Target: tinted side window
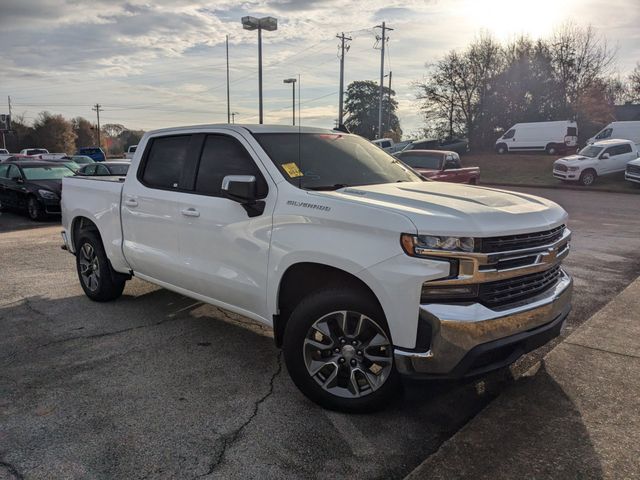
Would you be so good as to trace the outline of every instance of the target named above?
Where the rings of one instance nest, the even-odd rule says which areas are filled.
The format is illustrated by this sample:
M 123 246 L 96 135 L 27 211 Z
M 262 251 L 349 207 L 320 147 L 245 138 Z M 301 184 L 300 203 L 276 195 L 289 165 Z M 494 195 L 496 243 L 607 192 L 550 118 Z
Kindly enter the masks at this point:
M 515 133 L 515 129 L 513 129 L 508 131 L 503 135 L 502 139 L 509 139 L 514 137 Z
M 256 176 L 258 197 L 263 198 L 267 193 L 267 184 L 256 165 L 254 161 L 244 147 L 236 140 L 230 137 L 219 135 L 209 135 L 206 139 L 198 169 L 195 189 L 197 193 L 216 196 L 220 196 L 223 177 L 230 175 L 251 175 Z
M 9 178 L 15 178 L 17 177 L 22 178 L 22 176 L 18 167 L 14 165 L 10 165 L 9 168 L 7 176 Z
M 9 165 L 4 165 L 0 164 L 0 178 L 6 178 L 7 176 L 8 169 Z
M 615 147 L 618 149 L 616 154 L 624 154 L 629 153 L 632 151 L 631 146 L 630 144 L 625 144 Z
M 187 152 L 191 135 L 184 135 L 182 136 L 175 136 L 154 138 L 146 159 L 143 173 L 141 179 L 143 183 L 150 187 L 163 188 L 177 188 L 187 159 Z
M 577 128 L 575 127 L 567 127 L 567 136 L 577 136 Z
M 89 166 L 83 169 L 83 173 L 87 174 L 88 175 L 93 175 L 95 174 L 96 166 L 94 165 L 89 165 Z

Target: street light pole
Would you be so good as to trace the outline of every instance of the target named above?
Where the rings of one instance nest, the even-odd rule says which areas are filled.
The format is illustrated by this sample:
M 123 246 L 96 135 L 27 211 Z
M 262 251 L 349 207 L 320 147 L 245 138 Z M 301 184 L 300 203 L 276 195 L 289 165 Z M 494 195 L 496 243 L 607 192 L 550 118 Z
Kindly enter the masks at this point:
M 263 125 L 263 110 L 262 67 L 262 30 L 271 31 L 277 30 L 277 19 L 273 17 L 264 17 L 259 19 L 251 16 L 246 16 L 241 19 L 244 30 L 258 30 L 258 54 L 259 84 L 258 88 L 259 92 L 259 123 Z
M 295 91 L 297 79 L 295 78 L 290 78 L 283 80 L 283 83 L 288 84 L 292 84 L 292 117 L 293 123 L 292 123 L 295 127 L 296 123 L 295 118 L 296 114 L 295 107 Z

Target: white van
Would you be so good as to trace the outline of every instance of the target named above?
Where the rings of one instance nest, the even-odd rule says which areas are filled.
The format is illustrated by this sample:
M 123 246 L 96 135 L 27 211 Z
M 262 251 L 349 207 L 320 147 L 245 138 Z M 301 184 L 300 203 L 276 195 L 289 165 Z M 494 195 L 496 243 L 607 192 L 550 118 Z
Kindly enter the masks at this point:
M 591 144 L 597 141 L 603 140 L 611 138 L 624 139 L 633 141 L 636 145 L 640 145 L 640 121 L 619 121 L 610 123 L 593 137 L 588 140 L 587 143 Z
M 575 121 L 551 121 L 547 122 L 517 123 L 513 126 L 501 137 L 495 143 L 495 149 L 497 153 L 502 154 L 509 152 L 526 151 L 544 151 L 551 156 L 568 150 L 577 146 L 578 134 L 578 129 Z

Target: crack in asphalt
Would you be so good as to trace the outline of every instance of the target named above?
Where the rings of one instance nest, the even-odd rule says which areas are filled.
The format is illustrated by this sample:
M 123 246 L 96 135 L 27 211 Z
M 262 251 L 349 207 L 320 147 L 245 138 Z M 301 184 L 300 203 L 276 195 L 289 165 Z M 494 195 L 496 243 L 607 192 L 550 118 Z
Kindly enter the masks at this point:
M 270 378 L 268 391 L 254 403 L 253 411 L 249 418 L 243 422 L 240 426 L 233 431 L 227 434 L 222 436 L 219 451 L 211 463 L 207 472 L 201 475 L 194 478 L 201 478 L 212 474 L 219 466 L 223 464 L 227 450 L 236 442 L 242 432 L 258 415 L 260 405 L 266 401 L 274 392 L 274 384 L 276 379 L 282 371 L 282 354 L 280 351 L 277 356 L 277 368 Z
M 9 463 L 2 460 L 0 460 L 0 468 L 4 468 L 11 475 L 15 478 L 19 480 L 23 480 L 24 476 L 19 472 L 15 466 Z

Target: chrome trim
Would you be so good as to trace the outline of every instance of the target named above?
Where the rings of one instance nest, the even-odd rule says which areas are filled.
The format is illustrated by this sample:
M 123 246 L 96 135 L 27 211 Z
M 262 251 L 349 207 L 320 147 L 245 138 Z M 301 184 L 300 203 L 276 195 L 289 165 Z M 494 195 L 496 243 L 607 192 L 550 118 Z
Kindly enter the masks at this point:
M 570 307 L 573 281 L 570 276 L 562 270 L 562 276 L 556 285 L 536 296 L 498 309 L 491 309 L 479 303 L 463 304 L 424 304 L 420 306 L 420 315 L 431 324 L 433 334 L 430 349 L 424 352 L 418 352 L 395 349 L 394 356 L 396 367 L 400 373 L 407 374 L 419 373 L 439 375 L 443 375 L 453 370 L 469 351 L 479 345 L 540 327 L 554 320 Z
M 459 260 L 459 273 L 457 277 L 448 279 L 427 281 L 425 285 L 433 286 L 491 282 L 540 272 L 548 269 L 560 263 L 569 253 L 570 247 L 571 231 L 565 227 L 562 237 L 553 243 L 541 246 L 518 250 L 490 253 L 476 253 L 430 250 L 424 255 L 436 259 Z M 503 269 L 495 268 L 485 268 L 501 262 L 518 259 L 535 255 L 536 259 L 532 263 L 522 266 Z
M 221 190 L 228 190 L 229 184 L 232 182 L 250 183 L 256 181 L 256 177 L 252 175 L 228 175 L 223 178 Z

